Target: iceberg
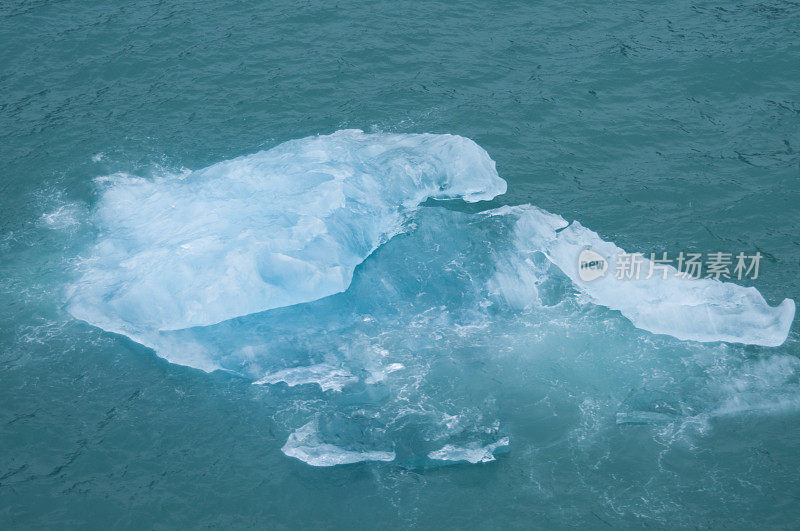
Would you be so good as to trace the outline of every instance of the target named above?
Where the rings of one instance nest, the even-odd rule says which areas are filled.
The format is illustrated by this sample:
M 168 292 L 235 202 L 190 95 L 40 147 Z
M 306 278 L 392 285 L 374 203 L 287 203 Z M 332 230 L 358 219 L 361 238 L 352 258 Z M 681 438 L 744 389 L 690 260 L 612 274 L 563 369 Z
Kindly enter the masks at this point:
M 289 141 L 262 152 L 229 160 L 186 174 L 147 179 L 119 174 L 102 180 L 104 188 L 92 218 L 100 235 L 85 261 L 83 275 L 69 290 L 68 309 L 72 315 L 107 330 L 142 339 L 153 331 L 205 326 L 243 315 L 315 300 L 347 289 L 355 267 L 383 243 L 402 230 L 404 221 L 424 200 L 459 198 L 473 202 L 504 194 L 507 185 L 496 173 L 494 161 L 474 141 L 454 135 L 412 134 L 366 134 L 358 130 L 344 130 L 328 135 Z
M 147 178 L 119 174 L 98 180 L 101 190 L 91 218 L 97 234 L 68 290 L 67 309 L 73 316 L 105 330 L 126 335 L 170 361 L 207 371 L 226 370 L 257 384 L 252 392 L 271 396 L 277 423 L 287 432 L 283 453 L 317 467 L 369 461 L 392 461 L 410 466 L 487 462 L 509 444 L 496 405 L 497 387 L 525 389 L 525 404 L 535 385 L 542 405 L 572 395 L 585 398 L 587 426 L 594 426 L 596 411 L 605 406 L 610 424 L 662 424 L 697 415 L 771 409 L 776 401 L 796 407 L 796 388 L 781 390 L 797 373 L 796 365 L 766 366 L 764 380 L 743 393 L 729 391 L 747 384 L 711 372 L 721 357 L 733 375 L 740 362 L 731 343 L 776 346 L 785 341 L 794 317 L 794 302 L 788 299 L 773 308 L 756 289 L 711 279 L 663 278 L 620 280 L 611 273 L 585 281 L 578 268 L 579 255 L 588 248 L 607 262 L 612 273 L 623 250 L 578 223 L 529 205 L 507 206 L 472 214 L 427 203 L 428 199 L 488 200 L 507 190 L 487 152 L 469 139 L 452 135 L 366 133 L 348 130 L 294 141 L 192 172 Z M 659 392 L 620 406 L 637 377 L 690 370 L 713 382 L 686 376 L 686 388 L 674 389 L 668 377 Z M 600 407 L 584 391 L 596 387 L 599 370 L 608 396 L 621 395 Z M 771 391 L 763 405 L 754 399 L 764 387 Z M 685 408 L 673 396 L 695 396 Z M 501 380 L 492 371 L 506 363 Z

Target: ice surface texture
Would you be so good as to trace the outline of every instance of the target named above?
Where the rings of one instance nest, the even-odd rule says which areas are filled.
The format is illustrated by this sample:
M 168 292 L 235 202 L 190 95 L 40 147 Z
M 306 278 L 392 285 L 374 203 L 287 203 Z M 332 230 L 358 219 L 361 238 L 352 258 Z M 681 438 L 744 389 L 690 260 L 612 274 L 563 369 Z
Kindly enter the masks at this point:
M 93 215 L 98 238 L 82 262 L 78 280 L 69 288 L 68 310 L 76 317 L 145 344 L 170 361 L 210 371 L 221 369 L 243 375 L 266 387 L 286 390 L 285 424 L 290 434 L 282 451 L 315 466 L 395 460 L 414 465 L 436 462 L 487 462 L 512 443 L 493 410 L 492 383 L 476 380 L 462 397 L 448 390 L 459 366 L 449 363 L 454 356 L 484 360 L 488 352 L 515 352 L 538 340 L 547 344 L 543 351 L 557 351 L 559 338 L 578 348 L 618 314 L 606 311 L 599 321 L 587 321 L 584 305 L 616 309 L 638 328 L 684 340 L 778 346 L 785 340 L 795 313 L 791 299 L 771 308 L 758 291 L 726 282 L 658 277 L 624 281 L 614 279 L 615 258 L 622 250 L 580 225 L 526 204 L 473 214 L 419 206 L 429 198 L 491 199 L 507 189 L 488 154 L 471 140 L 451 135 L 369 134 L 348 130 L 287 142 L 264 152 L 227 161 L 194 172 L 151 179 L 116 175 L 100 180 L 103 190 Z M 695 410 L 637 401 L 618 414 L 618 423 L 668 421 Z M 588 246 L 609 259 L 611 274 L 585 283 L 577 274 L 578 254 Z M 621 334 L 605 348 L 625 349 L 638 339 Z M 724 398 L 716 408 L 728 411 L 732 399 Z M 730 396 L 723 384 L 711 394 Z M 735 404 L 753 402 L 736 394 Z
M 227 161 L 191 173 L 152 180 L 126 176 L 108 177 L 94 217 L 100 233 L 82 278 L 72 289 L 68 309 L 74 316 L 111 331 L 140 337 L 147 332 L 209 325 L 238 316 L 310 301 L 347 289 L 355 267 L 385 241 L 399 231 L 406 216 L 427 199 L 463 198 L 466 202 L 488 199 L 505 192 L 506 183 L 498 177 L 493 159 L 470 139 L 451 135 L 369 135 L 357 130 L 345 130 L 329 135 L 290 141 L 269 150 Z
M 362 449 L 359 451 L 347 450 L 323 441 L 319 435 L 317 422 L 313 421 L 292 432 L 282 450 L 287 456 L 294 457 L 313 466 L 331 466 L 368 461 L 391 461 L 395 459 L 395 453 L 391 451 L 369 450 Z
M 766 346 L 779 346 L 786 340 L 795 312 L 795 302 L 787 298 L 777 307 L 771 307 L 756 289 L 714 279 L 680 276 L 674 267 L 666 266 L 666 275 L 658 270 L 650 277 L 650 261 L 643 257 L 638 278 L 619 279 L 615 273 L 619 257 L 627 253 L 614 244 L 603 240 L 595 233 L 575 221 L 570 224 L 561 217 L 533 207 L 515 209 L 520 217 L 517 227 L 518 243 L 522 252 L 541 251 L 571 279 L 573 283 L 595 303 L 619 311 L 637 327 L 657 334 L 667 334 L 682 340 L 736 342 Z M 587 247 L 606 257 L 610 268 L 605 276 L 584 282 L 578 274 L 578 255 Z

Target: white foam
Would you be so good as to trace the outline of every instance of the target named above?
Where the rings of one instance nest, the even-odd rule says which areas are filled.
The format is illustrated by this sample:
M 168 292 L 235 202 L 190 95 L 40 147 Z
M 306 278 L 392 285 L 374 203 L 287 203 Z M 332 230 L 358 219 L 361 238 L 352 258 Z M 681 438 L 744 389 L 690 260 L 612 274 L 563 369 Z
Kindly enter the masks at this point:
M 594 232 L 584 227 L 576 221 L 569 224 L 561 217 L 530 206 L 504 211 L 520 216 L 516 228 L 517 244 L 524 251 L 530 252 L 540 250 L 571 279 L 574 284 L 594 303 L 619 311 L 637 327 L 658 334 L 666 334 L 683 340 L 735 342 L 767 346 L 780 346 L 787 338 L 795 312 L 795 302 L 787 298 L 776 307 L 771 307 L 756 289 L 714 279 L 681 278 L 674 267 L 668 266 L 667 278 L 662 278 L 660 271 L 648 279 L 644 273 L 649 271 L 650 261 L 643 258 L 641 266 L 642 275 L 637 279 L 618 279 L 615 274 L 618 257 L 626 252 L 614 244 L 603 240 Z M 586 282 L 578 275 L 578 255 L 588 247 L 604 256 L 609 263 L 609 273 L 603 277 Z
M 800 410 L 800 384 L 797 379 L 800 374 L 800 360 L 790 355 L 776 355 L 749 361 L 730 374 L 725 374 L 711 385 L 723 398 L 712 414 L 716 416 L 728 416 L 754 412 L 770 414 Z
M 405 369 L 405 366 L 401 363 L 391 363 L 388 365 L 371 370 L 364 382 L 368 384 L 374 384 L 382 382 L 386 380 L 389 374 Z
M 395 451 L 355 451 L 344 449 L 332 444 L 323 442 L 319 434 L 316 421 L 312 421 L 293 432 L 288 438 L 281 450 L 285 455 L 296 458 L 312 466 L 325 467 L 369 461 L 393 461 L 395 457 Z
M 56 209 L 51 212 L 42 214 L 41 221 L 44 225 L 51 229 L 60 230 L 72 229 L 80 224 L 80 220 L 86 217 L 80 205 L 73 203 L 61 205 Z

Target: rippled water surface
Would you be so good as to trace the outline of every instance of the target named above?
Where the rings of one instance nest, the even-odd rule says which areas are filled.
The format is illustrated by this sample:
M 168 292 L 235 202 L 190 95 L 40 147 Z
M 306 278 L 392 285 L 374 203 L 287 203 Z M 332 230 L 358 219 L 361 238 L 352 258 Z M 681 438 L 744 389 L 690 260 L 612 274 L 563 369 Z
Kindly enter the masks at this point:
M 25 0 L 0 2 L 0 527 L 226 527 L 421 528 L 793 527 L 800 516 L 800 354 L 796 322 L 777 348 L 744 343 L 700 342 L 650 332 L 613 298 L 597 302 L 547 257 L 524 219 L 539 209 L 576 221 L 629 252 L 761 252 L 759 277 L 734 282 L 756 288 L 771 306 L 800 297 L 800 4 L 793 2 L 542 3 L 113 1 L 95 5 L 72 1 Z M 455 134 L 475 142 L 383 152 L 389 140 L 413 133 Z M 310 150 L 289 140 L 361 128 L 373 140 L 361 152 L 345 141 Z M 296 162 L 291 172 L 283 159 L 236 158 L 274 148 Z M 326 184 L 340 177 L 369 176 L 341 192 Z M 261 280 L 286 288 L 278 294 L 258 292 Z M 190 244 L 204 243 L 196 261 Z M 139 257 L 118 267 L 118 256 Z

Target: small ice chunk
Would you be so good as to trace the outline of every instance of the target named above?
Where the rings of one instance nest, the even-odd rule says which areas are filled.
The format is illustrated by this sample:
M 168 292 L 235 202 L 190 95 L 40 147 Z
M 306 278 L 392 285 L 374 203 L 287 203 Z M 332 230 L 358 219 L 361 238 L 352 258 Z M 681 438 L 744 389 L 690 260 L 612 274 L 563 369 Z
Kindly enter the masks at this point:
M 296 458 L 312 466 L 332 466 L 369 461 L 391 461 L 395 459 L 395 451 L 364 450 L 360 451 L 348 450 L 323 441 L 318 430 L 318 424 L 315 420 L 292 432 L 281 450 L 285 455 Z
M 290 368 L 266 374 L 260 379 L 252 383 L 257 385 L 272 384 L 283 382 L 291 387 L 306 384 L 317 384 L 323 392 L 328 390 L 341 391 L 346 385 L 356 382 L 357 378 L 344 369 L 325 363 L 315 365 Z
M 618 257 L 627 253 L 614 244 L 603 240 L 594 232 L 584 227 L 576 221 L 569 224 L 561 217 L 530 206 L 515 210 L 520 217 L 516 229 L 518 244 L 523 251 L 541 251 L 571 279 L 575 286 L 595 303 L 619 311 L 637 327 L 658 334 L 667 334 L 682 340 L 735 342 L 767 346 L 779 346 L 786 340 L 795 314 L 795 302 L 785 298 L 777 307 L 771 307 L 756 289 L 709 278 L 697 279 L 678 275 L 676 268 L 667 265 L 667 278 L 663 278 L 660 270 L 649 279 L 650 261 L 643 258 L 640 266 L 642 273 L 637 279 L 618 279 L 616 274 Z M 608 260 L 608 271 L 604 276 L 586 281 L 578 274 L 579 255 L 587 248 Z
M 472 442 L 463 447 L 448 444 L 437 450 L 433 451 L 428 454 L 428 458 L 433 460 L 452 461 L 457 462 L 464 461 L 472 464 L 490 462 L 495 460 L 494 452 L 501 447 L 507 447 L 510 441 L 508 437 L 504 437 L 499 440 L 486 446 L 482 446 L 477 442 Z

